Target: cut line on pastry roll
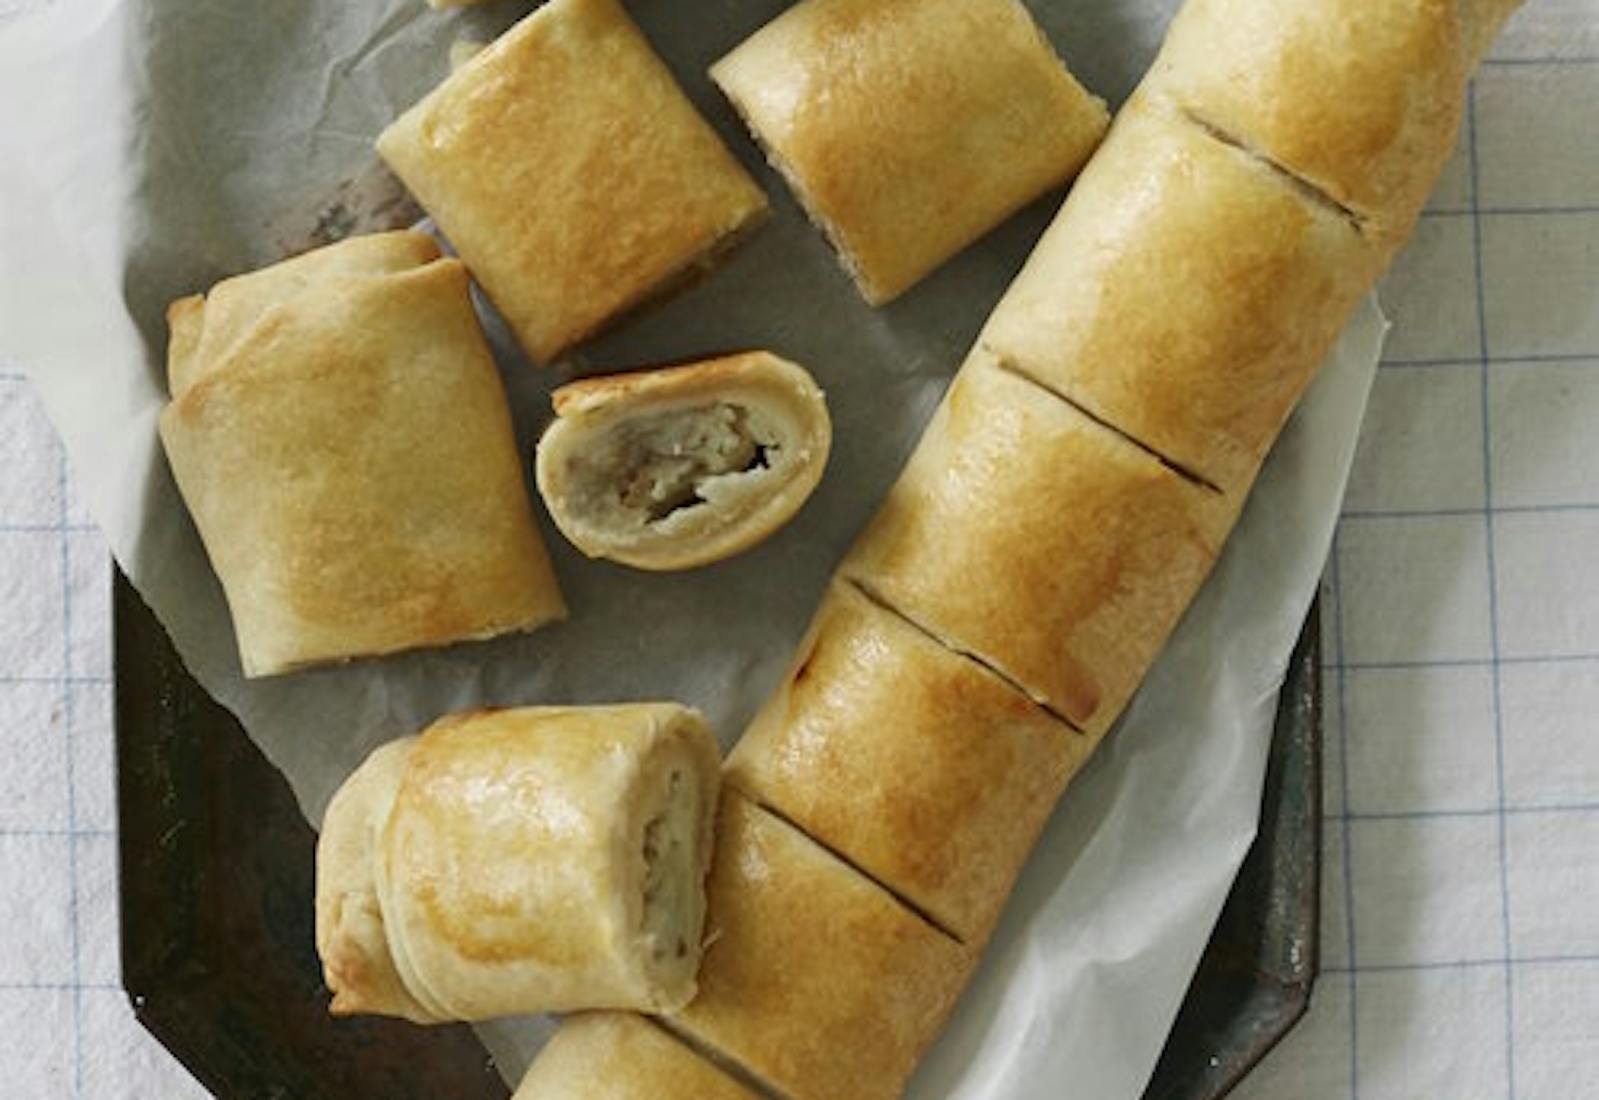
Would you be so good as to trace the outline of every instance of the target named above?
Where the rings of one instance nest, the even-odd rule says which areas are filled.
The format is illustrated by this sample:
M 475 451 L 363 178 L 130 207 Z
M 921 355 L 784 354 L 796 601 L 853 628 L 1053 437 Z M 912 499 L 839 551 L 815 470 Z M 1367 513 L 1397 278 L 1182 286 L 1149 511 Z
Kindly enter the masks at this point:
M 1210 569 L 1236 515 L 1237 502 L 1192 482 L 1030 379 L 1009 372 L 979 348 L 960 371 L 901 477 L 840 568 L 843 575 L 956 650 L 973 653 L 1094 739 L 1102 735 L 1117 717 Z
M 422 233 L 401 232 L 355 238 L 219 284 L 207 295 L 173 303 L 169 363 L 174 398 L 161 414 L 160 433 L 172 471 L 227 597 L 245 676 L 267 676 L 313 665 L 535 629 L 566 614 L 563 600 L 534 521 L 502 382 L 470 300 L 465 270 Z
M 805 369 L 765 352 L 752 352 L 684 366 L 587 379 L 564 386 L 552 395 L 557 418 L 539 441 L 536 466 L 538 487 L 559 530 L 586 555 L 650 570 L 686 569 L 720 560 L 759 544 L 794 516 L 820 481 L 831 446 L 831 426 L 823 395 Z
M 898 1096 L 920 1056 L 953 1007 L 975 958 L 972 952 L 933 927 L 888 893 L 788 824 L 730 790 L 722 800 L 715 859 L 708 883 L 707 949 L 700 973 L 700 993 L 686 1008 L 663 1018 L 668 1027 L 740 1067 L 773 1094 L 792 1100 L 883 1100 Z
M 803 0 L 772 20 L 714 65 L 710 75 L 742 116 L 773 167 L 783 176 L 869 303 L 878 306 L 896 297 L 1035 198 L 1072 177 L 1088 158 L 1109 123 L 1106 106 L 1077 83 L 1019 0 Z
M 673 1009 L 692 997 L 702 941 L 704 893 L 718 785 L 716 744 L 698 714 L 673 703 L 603 707 L 539 707 L 460 714 L 442 718 L 416 739 L 377 750 L 330 803 L 318 851 L 317 941 L 336 1014 L 395 1014 L 423 1023 L 593 1008 Z
M 955 938 L 973 945 L 986 940 L 1033 843 L 1062 791 L 1090 752 L 1094 743 L 985 666 L 947 648 L 846 581 L 833 583 L 784 681 L 750 725 L 727 760 L 725 781 L 879 883 Z
M 764 194 L 698 113 L 617 0 L 549 0 L 464 64 L 378 136 L 377 151 L 439 225 L 530 356 L 542 364 L 715 261 L 768 213 Z
M 598 1012 L 577 1014 L 564 1020 L 527 1072 L 511 1100 L 763 1100 L 763 1098 L 653 1019 L 625 1013 Z
M 1194 121 L 1171 104 L 1139 94 L 1123 110 L 1106 141 L 982 330 L 980 344 L 1008 367 L 1040 383 L 1174 465 L 1236 497 L 1246 491 L 1278 432 L 1386 256 L 1386 246 L 1280 170 Z

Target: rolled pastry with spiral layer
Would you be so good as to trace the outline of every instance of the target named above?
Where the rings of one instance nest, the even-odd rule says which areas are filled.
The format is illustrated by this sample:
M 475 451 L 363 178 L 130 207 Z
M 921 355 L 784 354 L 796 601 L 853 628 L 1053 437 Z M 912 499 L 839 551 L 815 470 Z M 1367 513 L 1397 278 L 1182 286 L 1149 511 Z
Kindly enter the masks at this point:
M 758 1096 L 666 1032 L 661 1026 L 636 1015 L 621 1013 L 584 1013 L 567 1018 L 537 1057 L 512 1100 L 761 1100 Z
M 228 599 L 246 676 L 264 676 L 322 663 L 533 629 L 566 614 L 559 588 L 534 522 L 502 383 L 471 303 L 465 270 L 422 234 L 402 232 L 355 238 L 217 285 L 207 296 L 182 299 L 170 308 L 169 374 L 174 398 L 161 415 L 160 432 L 173 473 Z
M 979 349 L 962 368 L 899 480 L 840 568 L 843 575 L 956 651 L 971 654 L 1087 734 L 1101 736 L 1122 710 L 1212 566 L 1236 513 L 1233 501 L 1189 479 L 1036 383 L 1012 373 Z
M 392 1014 L 425 1023 L 594 1008 L 674 1009 L 693 997 L 701 947 L 706 872 L 718 789 L 718 750 L 700 715 L 686 708 L 665 703 L 579 708 L 540 707 L 450 715 L 415 739 L 379 749 L 342 787 L 329 806 L 317 854 L 317 941 L 335 1014 Z
M 885 890 L 786 822 L 729 790 L 721 802 L 715 859 L 708 885 L 707 945 L 697 998 L 664 1021 L 701 1047 L 743 1069 L 770 1094 L 794 1100 L 886 1100 L 899 1095 L 921 1055 L 951 1011 L 975 960 L 975 954 L 922 919 Z
M 752 352 L 684 366 L 582 380 L 558 389 L 553 396 L 557 418 L 540 441 L 536 462 L 538 487 L 559 530 L 585 554 L 648 570 L 678 570 L 708 564 L 750 548 L 771 535 L 797 512 L 820 481 L 831 446 L 831 426 L 823 394 L 805 369 L 766 352 Z
M 985 942 L 1028 853 L 1068 779 L 1088 756 L 1093 743 L 972 659 L 951 651 L 847 582 L 835 582 L 818 611 L 788 675 L 751 724 L 727 761 L 726 783 L 773 809 L 882 882 L 964 943 Z

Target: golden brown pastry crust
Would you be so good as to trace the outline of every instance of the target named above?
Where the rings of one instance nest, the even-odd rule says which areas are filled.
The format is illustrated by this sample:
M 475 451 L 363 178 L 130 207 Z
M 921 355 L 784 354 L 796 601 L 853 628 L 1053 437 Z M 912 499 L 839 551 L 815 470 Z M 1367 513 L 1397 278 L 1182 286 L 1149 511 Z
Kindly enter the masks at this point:
M 979 350 L 964 365 L 907 467 L 841 568 L 842 574 L 956 649 L 974 654 L 1090 735 L 1102 735 L 1121 711 L 1214 562 L 1234 516 L 1234 502 L 1185 478 L 1040 386 L 1005 371 Z
M 415 742 L 415 737 L 399 739 L 377 748 L 337 791 L 327 810 L 317 846 L 315 906 L 317 950 L 323 964 L 325 984 L 332 994 L 330 1010 L 334 1015 L 373 1014 L 399 1016 L 421 1024 L 439 1022 L 407 992 L 390 955 L 382 913 L 372 873 L 372 862 L 380 848 L 382 829 L 404 773 L 405 763 Z
M 430 726 L 412 751 L 386 821 L 374 870 L 391 955 L 408 991 L 439 1019 L 477 1020 L 506 1015 L 594 1008 L 673 1009 L 692 997 L 703 910 L 698 891 L 708 865 L 718 785 L 719 753 L 700 715 L 676 704 L 637 704 L 611 707 L 542 707 L 452 715 Z M 685 877 L 695 900 L 685 926 L 671 929 L 675 943 L 655 943 L 644 915 L 648 882 L 649 819 L 661 811 L 659 784 L 673 771 L 681 776 L 692 812 Z
M 1171 25 L 1164 47 L 1142 86 L 1150 93 L 1162 95 L 1289 169 L 1395 238 L 1406 235 L 1456 140 L 1473 42 L 1465 40 L 1458 0 L 1187 0 Z
M 1293 186 L 1278 173 L 1247 153 L 1224 143 L 1161 103 L 1137 99 L 1121 112 L 1110 136 L 987 323 L 979 340 L 1006 364 L 1040 381 L 1180 466 L 1230 492 L 1244 493 L 1286 418 L 1386 257 L 1385 248 L 1367 239 L 1348 218 Z
M 547 361 L 686 271 L 764 214 L 766 198 L 704 122 L 616 0 L 552 0 L 519 23 L 392 124 L 378 139 L 378 151 L 440 226 L 535 361 Z
M 241 278 L 221 298 L 216 329 L 208 305 L 179 304 L 173 373 L 181 387 L 161 417 L 161 434 L 173 471 L 229 600 L 245 674 L 258 677 L 314 664 L 530 629 L 564 615 L 564 604 L 533 520 L 501 381 L 469 300 L 465 271 L 455 260 L 439 260 L 379 274 L 349 274 L 337 255 L 294 260 L 298 271 L 262 273 L 262 286 L 299 285 L 276 305 Z M 324 251 L 363 254 L 370 244 L 357 238 Z M 216 360 L 185 358 L 212 342 L 220 347 Z M 318 264 L 339 273 L 305 275 Z
M 729 790 L 722 801 L 715 858 L 709 886 L 708 944 L 700 975 L 700 993 L 686 1009 L 667 1018 L 668 1025 L 734 1062 L 790 1100 L 886 1100 L 899 1096 L 914 1067 L 950 1012 L 974 962 L 974 954 L 918 917 L 889 894 L 782 821 Z
M 824 600 L 789 674 L 744 734 L 727 762 L 727 784 L 775 810 L 907 899 L 968 945 L 986 941 L 1022 865 L 1062 789 L 1088 755 L 1092 743 L 976 662 L 954 653 L 844 583 L 835 583 Z
M 822 392 L 804 368 L 765 352 L 751 352 L 683 366 L 586 379 L 561 387 L 552 395 L 557 418 L 540 441 L 536 464 L 538 488 L 558 528 L 585 554 L 645 569 L 676 570 L 700 566 L 737 554 L 763 541 L 794 516 L 820 481 L 831 447 L 831 424 Z M 657 520 L 647 516 L 674 501 L 656 499 L 660 489 L 686 491 L 692 480 L 693 496 Z M 707 473 L 691 479 L 680 473 L 684 457 L 702 459 Z M 733 450 L 731 470 L 718 472 L 723 450 Z M 650 432 L 660 435 L 652 447 Z
M 713 67 L 710 74 L 739 110 L 820 226 L 827 231 L 868 301 L 878 305 L 895 297 L 1036 196 L 1072 177 L 1088 158 L 1107 126 L 1106 106 L 1076 83 L 1018 0 L 804 0 L 772 21 Z
M 595 1013 L 570 1016 L 539 1053 L 512 1100 L 756 1100 L 760 1099 L 654 1023 L 630 1014 Z

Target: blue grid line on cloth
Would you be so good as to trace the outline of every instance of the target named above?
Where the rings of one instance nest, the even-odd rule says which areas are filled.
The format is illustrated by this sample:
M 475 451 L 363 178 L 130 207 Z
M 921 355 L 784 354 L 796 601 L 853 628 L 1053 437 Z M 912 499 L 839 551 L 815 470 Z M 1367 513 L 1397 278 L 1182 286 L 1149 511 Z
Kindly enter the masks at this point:
M 1571 364 L 1576 363 L 1599 363 L 1599 353 L 1544 353 L 1524 355 L 1506 355 L 1493 358 L 1490 363 L 1495 366 L 1549 363 Z M 1391 359 L 1382 361 L 1379 366 L 1384 369 L 1394 369 L 1440 367 L 1476 367 L 1482 365 L 1479 358 L 1420 358 L 1416 359 Z
M 1350 510 L 1342 513 L 1339 519 L 1357 521 L 1390 519 L 1397 520 L 1422 518 L 1463 517 L 1486 514 L 1487 508 L 1441 508 L 1440 509 Z M 1599 511 L 1599 501 L 1544 504 L 1497 506 L 1492 510 L 1499 514 L 1537 514 Z
M 1504 737 L 1500 656 L 1500 633 L 1491 439 L 1490 348 L 1487 319 L 1483 248 L 1480 164 L 1477 119 L 1478 84 L 1474 79 L 1467 88 L 1466 119 L 1472 217 L 1472 250 L 1481 378 L 1482 462 L 1490 656 L 1491 715 L 1494 741 L 1495 789 L 1498 810 L 1496 821 L 1502 935 L 1504 959 L 1506 1089 L 1509 1100 L 1516 1098 L 1515 1017 L 1515 996 L 1512 954 L 1511 907 L 1509 879 Z
M 70 470 L 65 448 L 61 446 L 58 462 L 59 552 L 62 586 L 62 679 L 61 690 L 64 719 L 64 749 L 66 756 L 67 820 L 71 832 L 66 840 L 69 878 L 68 931 L 71 948 L 73 988 L 71 994 L 73 1073 L 73 1097 L 83 1096 L 83 1067 L 82 956 L 80 936 L 78 845 L 78 812 L 76 782 L 75 703 L 72 679 L 72 594 L 71 545 L 69 531 Z
M 1325 818 L 1352 821 L 1389 821 L 1422 820 L 1499 816 L 1523 816 L 1553 814 L 1574 814 L 1599 813 L 1599 802 L 1568 802 L 1562 803 L 1511 805 L 1496 805 L 1490 808 L 1471 809 L 1467 808 L 1394 811 L 1346 811 L 1341 814 L 1325 814 Z
M 1350 755 L 1348 739 L 1348 710 L 1343 592 L 1341 580 L 1340 553 L 1341 529 L 1335 529 L 1331 551 L 1331 587 L 1336 689 L 1336 705 L 1338 717 L 1340 804 L 1338 808 L 1339 839 L 1341 844 L 1346 958 L 1349 964 L 1348 983 L 1349 1072 L 1352 1098 L 1358 1100 L 1358 1074 L 1359 1034 L 1357 1008 L 1357 977 L 1355 967 L 1358 958 L 1355 915 L 1351 823 L 1347 815 L 1350 804 Z
M 1322 975 L 1338 975 L 1403 973 L 1530 966 L 1574 966 L 1599 964 L 1599 954 L 1573 954 L 1569 955 L 1533 955 L 1504 958 L 1481 958 L 1371 965 L 1352 968 L 1347 966 L 1322 966 Z
M 1573 653 L 1529 655 L 1502 655 L 1498 657 L 1474 658 L 1445 658 L 1402 660 L 1337 662 L 1323 667 L 1336 670 L 1363 671 L 1444 668 L 1467 668 L 1515 665 L 1539 665 L 1599 662 L 1599 653 Z

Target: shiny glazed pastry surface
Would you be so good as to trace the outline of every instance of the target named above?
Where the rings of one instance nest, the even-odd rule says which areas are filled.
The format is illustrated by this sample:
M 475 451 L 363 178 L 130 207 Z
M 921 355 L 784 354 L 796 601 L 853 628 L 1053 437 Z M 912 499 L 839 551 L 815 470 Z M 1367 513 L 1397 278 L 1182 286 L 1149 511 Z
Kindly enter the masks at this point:
M 470 302 L 466 273 L 425 235 L 403 232 L 355 238 L 219 284 L 208 294 L 172 304 L 169 367 L 173 396 L 159 425 L 171 468 L 228 598 L 245 674 L 259 677 L 320 663 L 527 630 L 564 616 L 564 604 L 532 516 L 502 383 Z
M 549 0 L 460 68 L 379 136 L 378 151 L 447 236 L 532 358 L 543 363 L 597 330 L 609 320 L 693 269 L 764 215 L 767 199 L 695 110 L 617 0 Z
M 1234 505 L 1227 498 L 1191 481 L 1040 386 L 1004 369 L 980 350 L 961 369 L 902 475 L 841 567 L 842 574 L 955 649 L 981 659 L 1084 732 L 1101 736 L 1121 710 L 1211 568 L 1231 523 Z
M 716 744 L 698 714 L 673 703 L 581 708 L 541 707 L 454 715 L 440 720 L 412 742 L 381 748 L 344 786 L 329 807 L 318 852 L 318 945 L 336 1014 L 377 1013 L 433 1022 L 591 1008 L 672 1009 L 693 995 L 704 914 L 703 881 L 709 858 L 718 780 Z
M 824 600 L 787 676 L 727 759 L 727 784 L 772 808 L 882 882 L 967 944 L 984 942 L 1061 787 L 1087 757 L 1093 742 L 1026 698 L 977 662 L 951 651 L 846 583 L 836 582 Z
M 764 540 L 797 513 L 821 479 L 831 444 L 831 425 L 823 395 L 804 368 L 765 352 L 754 352 L 683 366 L 587 379 L 559 388 L 553 396 L 557 418 L 539 442 L 536 470 L 539 489 L 559 529 L 585 554 L 645 569 L 672 570 L 703 565 L 736 554 Z

